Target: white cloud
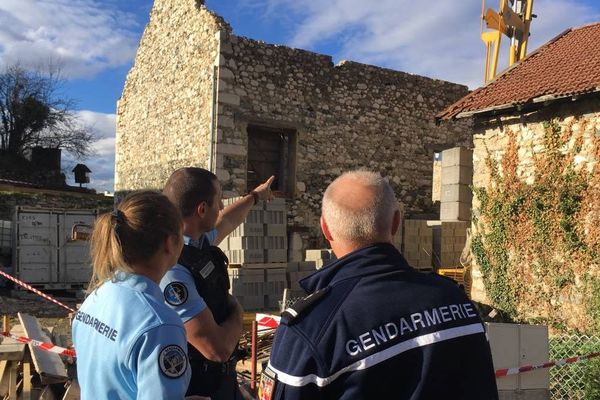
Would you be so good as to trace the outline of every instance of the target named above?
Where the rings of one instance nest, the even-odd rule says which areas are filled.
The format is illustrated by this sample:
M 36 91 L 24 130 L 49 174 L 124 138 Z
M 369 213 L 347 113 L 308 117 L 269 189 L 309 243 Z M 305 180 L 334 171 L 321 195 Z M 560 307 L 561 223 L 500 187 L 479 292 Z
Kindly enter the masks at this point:
M 138 25 L 133 15 L 95 0 L 3 0 L 0 4 L 0 64 L 19 62 L 27 66 L 36 66 L 45 64 L 50 60 L 61 62 L 64 75 L 69 78 L 90 77 L 107 68 L 121 66 L 130 62 L 135 54 L 138 36 L 132 29 Z
M 93 188 L 100 192 L 114 190 L 115 139 L 116 127 L 116 114 L 110 114 L 100 113 L 89 111 L 81 111 L 77 113 L 80 121 L 91 129 L 98 140 L 93 145 L 94 155 L 88 159 L 84 160 L 76 160 L 68 154 L 63 154 L 63 168 L 67 177 L 67 183 L 71 185 L 75 185 L 71 171 L 77 163 L 84 163 L 92 172 L 90 175 L 90 183 L 87 187 Z
M 361 0 L 336 0 L 325 2 L 317 2 L 310 0 L 264 0 L 268 14 L 282 13 L 285 9 L 296 14 L 299 21 L 289 42 L 292 46 L 310 49 L 328 41 L 335 41 L 340 49 L 334 57 L 384 66 L 408 72 L 465 84 L 472 88 L 480 86 L 483 78 L 485 47 L 480 38 L 480 3 L 450 0 L 437 0 L 433 3 L 409 0 L 382 0 L 375 2 L 365 2 Z M 600 20 L 600 7 L 585 4 L 576 0 L 535 0 L 534 11 L 539 17 L 532 22 L 530 52 L 567 28 Z M 506 68 L 508 39 L 504 38 L 498 70 Z M 495 9 L 498 3 L 488 1 L 486 7 Z

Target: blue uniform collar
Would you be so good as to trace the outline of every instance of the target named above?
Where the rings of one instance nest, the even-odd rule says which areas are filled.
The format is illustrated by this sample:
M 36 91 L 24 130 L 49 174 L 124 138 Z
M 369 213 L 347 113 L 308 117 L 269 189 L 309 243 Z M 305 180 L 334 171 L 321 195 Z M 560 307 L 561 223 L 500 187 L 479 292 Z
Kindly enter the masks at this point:
M 118 272 L 115 276 L 115 284 L 126 287 L 138 292 L 145 293 L 162 301 L 164 298 L 161 290 L 158 284 L 151 280 L 151 279 L 141 275 L 122 272 Z
M 200 236 L 198 240 L 194 240 L 190 237 L 186 235 L 183 235 L 183 239 L 184 245 L 190 245 L 201 249 L 205 246 L 208 240 L 205 233 Z
M 392 244 L 386 243 L 379 243 L 355 251 L 350 253 L 327 266 L 299 281 L 300 286 L 308 293 L 311 293 L 345 279 L 352 278 L 398 270 L 411 270 L 411 268 L 401 254 Z

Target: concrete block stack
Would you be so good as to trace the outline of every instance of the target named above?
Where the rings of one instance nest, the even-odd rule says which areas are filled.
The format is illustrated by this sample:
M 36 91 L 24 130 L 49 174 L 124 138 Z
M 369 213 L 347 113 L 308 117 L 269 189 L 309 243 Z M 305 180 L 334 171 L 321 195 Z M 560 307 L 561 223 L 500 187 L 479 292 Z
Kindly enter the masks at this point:
M 11 254 L 12 225 L 11 221 L 0 220 L 0 254 Z
M 434 234 L 434 266 L 438 268 L 461 267 L 460 258 L 466 242 L 466 233 L 470 223 L 465 221 L 441 221 L 438 232 L 440 234 Z
M 285 199 L 278 198 L 264 204 L 264 218 L 265 240 L 265 262 L 270 263 L 283 263 L 287 262 L 288 245 L 287 232 L 287 221 Z
M 277 309 L 282 298 L 284 289 L 288 287 L 287 270 L 287 261 L 288 247 L 285 199 L 275 199 L 269 203 L 261 202 L 251 209 L 246 220 L 218 245 L 229 258 L 230 266 L 229 271 L 232 294 L 237 297 L 244 309 L 254 311 L 269 309 Z M 237 201 L 239 197 L 224 200 L 225 207 Z
M 291 262 L 287 263 L 286 276 L 288 284 L 288 288 L 294 291 L 303 291 L 298 282 L 305 277 L 315 272 L 316 268 L 316 261 L 306 261 L 304 262 Z
M 246 220 L 218 245 L 229 258 L 230 264 L 239 265 L 255 263 L 287 263 L 287 230 L 285 200 L 277 198 L 270 202 L 259 203 L 251 209 Z M 224 199 L 225 206 L 233 203 L 240 198 Z
M 432 230 L 428 225 L 428 221 L 424 220 L 411 220 L 409 219 L 404 221 L 404 227 L 402 253 L 409 264 L 416 269 L 421 270 L 432 270 L 432 240 L 433 242 Z
M 238 299 L 244 310 L 251 311 L 259 311 L 265 308 L 265 269 L 241 268 L 231 268 L 228 270 L 230 282 L 230 293 Z
M 315 268 L 319 269 L 336 259 L 335 255 L 331 249 L 307 249 L 305 253 L 305 261 L 310 262 L 315 262 Z
M 300 262 L 304 260 L 304 241 L 301 232 L 289 232 L 288 251 L 288 262 Z
M 279 309 L 279 303 L 283 297 L 283 292 L 288 286 L 285 268 L 269 268 L 265 270 L 266 274 L 265 301 L 265 307 L 268 309 Z
M 264 248 L 264 206 L 259 203 L 251 209 L 245 221 L 241 224 L 227 237 L 218 245 L 225 253 L 228 256 L 230 264 L 262 263 L 265 261 Z M 224 205 L 227 206 L 239 200 L 239 197 L 224 200 Z
M 442 152 L 441 192 L 440 215 L 440 219 L 444 221 L 470 221 L 471 217 L 472 193 L 470 187 L 473 177 L 473 151 L 462 147 L 456 147 Z
M 441 231 L 442 221 L 436 220 L 430 220 L 426 222 L 432 231 L 432 264 L 433 268 L 438 268 L 442 265 L 440 263 L 441 241 Z
M 236 296 L 245 310 L 254 311 L 258 311 L 268 309 L 277 309 L 282 298 L 284 289 L 288 287 L 286 272 L 287 263 L 250 263 L 228 269 L 231 287 L 231 294 Z

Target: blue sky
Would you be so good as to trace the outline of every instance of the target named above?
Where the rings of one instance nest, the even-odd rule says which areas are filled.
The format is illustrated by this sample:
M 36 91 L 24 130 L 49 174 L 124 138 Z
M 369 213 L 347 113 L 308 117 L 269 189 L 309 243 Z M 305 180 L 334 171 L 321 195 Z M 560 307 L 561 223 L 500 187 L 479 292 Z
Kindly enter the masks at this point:
M 484 65 L 485 49 L 479 37 L 481 5 L 480 0 L 379 0 L 371 3 L 360 0 L 206 0 L 207 7 L 224 17 L 237 35 L 332 55 L 336 62 L 344 59 L 357 61 L 464 84 L 473 89 L 481 85 Z M 76 100 L 82 123 L 91 128 L 99 139 L 94 145 L 96 154 L 85 161 L 92 171 L 90 188 L 112 191 L 114 168 L 115 107 L 122 90 L 126 75 L 132 64 L 140 37 L 148 20 L 153 1 L 149 0 L 0 0 L 0 66 L 16 62 L 31 66 L 45 63 L 50 59 L 60 62 L 66 82 L 62 90 L 68 96 Z M 539 16 L 532 23 L 531 51 L 569 27 L 600 21 L 600 0 L 535 0 L 533 12 Z M 64 168 L 69 170 L 77 161 L 64 154 Z M 499 2 L 486 0 L 486 8 L 496 8 Z M 501 57 L 499 69 L 506 67 L 506 58 Z

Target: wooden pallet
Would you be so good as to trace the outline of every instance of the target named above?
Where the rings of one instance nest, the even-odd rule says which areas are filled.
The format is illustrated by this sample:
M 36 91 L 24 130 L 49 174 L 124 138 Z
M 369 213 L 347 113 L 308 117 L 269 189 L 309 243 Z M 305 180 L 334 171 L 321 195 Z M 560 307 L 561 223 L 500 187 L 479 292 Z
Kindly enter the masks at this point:
M 0 337 L 0 399 L 13 400 L 56 400 L 57 398 L 53 392 L 50 384 L 67 382 L 69 378 L 63 361 L 57 354 L 44 351 L 34 346 L 21 343 L 11 338 Z M 27 337 L 45 342 L 51 342 L 50 338 L 44 331 L 35 317 L 19 313 L 18 315 L 21 325 L 14 326 L 10 331 L 13 335 Z M 67 383 L 68 387 L 63 400 L 74 400 L 79 398 L 79 389 L 77 383 Z M 8 326 L 4 326 L 2 330 L 8 330 Z M 40 378 L 32 379 L 33 375 Z M 4 323 L 8 325 L 8 318 Z

